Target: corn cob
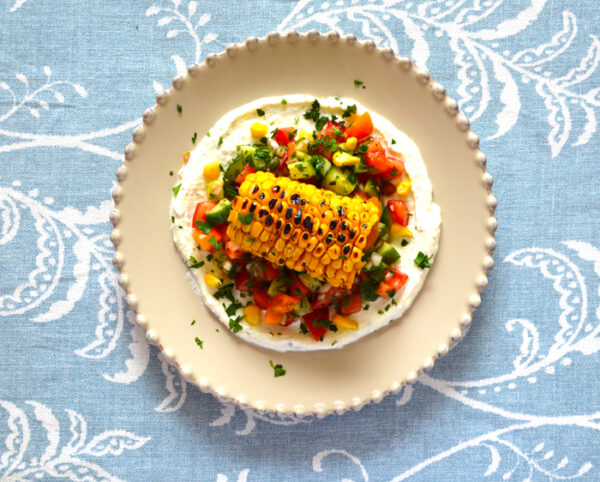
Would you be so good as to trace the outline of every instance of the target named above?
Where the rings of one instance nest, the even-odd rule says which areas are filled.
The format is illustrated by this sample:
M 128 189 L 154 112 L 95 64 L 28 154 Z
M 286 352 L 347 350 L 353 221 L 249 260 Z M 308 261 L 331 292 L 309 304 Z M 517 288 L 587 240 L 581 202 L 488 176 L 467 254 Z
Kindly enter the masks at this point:
M 361 199 L 343 196 L 283 177 L 277 177 L 267 172 L 258 172 L 247 175 L 239 190 L 228 219 L 227 235 L 243 250 L 268 260 L 280 266 L 284 265 L 296 271 L 305 272 L 318 279 L 325 280 L 335 287 L 351 288 L 356 275 L 364 265 L 362 258 L 368 235 L 380 217 L 378 207 Z M 248 213 L 254 213 L 252 220 L 246 224 L 242 223 L 249 218 Z

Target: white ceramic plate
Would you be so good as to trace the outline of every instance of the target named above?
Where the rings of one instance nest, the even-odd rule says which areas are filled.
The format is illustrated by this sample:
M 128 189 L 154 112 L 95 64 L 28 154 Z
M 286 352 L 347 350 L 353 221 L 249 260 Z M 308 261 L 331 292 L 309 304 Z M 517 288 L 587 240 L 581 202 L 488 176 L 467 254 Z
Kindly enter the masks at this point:
M 229 46 L 223 54 L 209 56 L 203 64 L 191 66 L 187 75 L 174 79 L 171 90 L 157 94 L 157 105 L 143 113 L 143 124 L 133 131 L 134 142 L 125 148 L 125 164 L 116 172 L 120 183 L 112 194 L 117 207 L 110 217 L 115 227 L 111 238 L 117 250 L 114 258 L 129 305 L 137 312 L 137 322 L 147 330 L 147 339 L 161 347 L 169 361 L 178 366 L 185 378 L 205 390 L 244 406 L 286 414 L 321 416 L 363 406 L 414 381 L 422 370 L 431 368 L 437 358 L 447 352 L 452 341 L 460 338 L 480 300 L 479 294 L 487 284 L 486 274 L 493 266 L 494 233 L 498 223 L 492 215 L 497 202 L 491 193 L 492 177 L 485 172 L 485 156 L 478 150 L 478 137 L 470 132 L 468 119 L 458 112 L 457 104 L 427 73 L 419 70 L 411 61 L 351 36 L 342 38 L 337 34 L 290 33 L 283 35 L 273 33 L 262 39 L 249 39 L 243 44 Z M 442 234 L 436 261 L 419 296 L 401 320 L 343 349 L 305 353 L 277 353 L 248 344 L 231 334 L 214 318 L 191 288 L 184 265 L 170 237 L 168 212 L 174 178 L 168 173 L 179 169 L 183 152 L 192 149 L 191 137 L 195 131 L 201 136 L 226 112 L 259 97 L 282 95 L 291 91 L 321 97 L 332 95 L 352 98 L 389 119 L 417 143 L 426 162 L 434 189 L 434 200 L 442 209 Z M 282 364 L 288 374 L 275 378 L 268 361 Z M 367 88 L 356 88 L 354 79 L 361 79 Z M 195 342 L 196 336 L 204 342 L 201 350 Z M 178 103 L 184 107 L 181 115 L 177 110 Z

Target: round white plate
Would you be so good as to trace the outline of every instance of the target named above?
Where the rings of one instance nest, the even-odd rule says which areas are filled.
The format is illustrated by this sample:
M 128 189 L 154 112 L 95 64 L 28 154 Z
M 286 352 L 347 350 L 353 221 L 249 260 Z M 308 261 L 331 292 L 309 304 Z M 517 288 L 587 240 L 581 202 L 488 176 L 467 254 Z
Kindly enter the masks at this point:
M 444 89 L 410 61 L 378 48 L 371 42 L 361 42 L 352 36 L 341 38 L 338 34 L 294 33 L 283 35 L 273 33 L 262 39 L 249 39 L 243 44 L 229 46 L 223 54 L 209 56 L 203 64 L 191 66 L 187 75 L 174 79 L 171 90 L 157 94 L 157 105 L 143 113 L 143 124 L 134 130 L 132 143 L 125 150 L 126 161 L 117 173 L 119 184 L 112 195 L 117 206 L 111 217 L 115 228 L 111 236 L 117 251 L 113 260 L 121 271 L 120 283 L 127 292 L 128 303 L 137 313 L 137 322 L 146 329 L 148 339 L 162 348 L 168 361 L 178 366 L 185 378 L 201 388 L 243 406 L 286 414 L 321 416 L 363 406 L 414 381 L 422 370 L 431 368 L 437 358 L 447 352 L 452 341 L 460 338 L 480 300 L 479 294 L 487 284 L 486 274 L 493 266 L 494 233 L 498 223 L 492 215 L 497 202 L 491 193 L 492 177 L 485 172 L 485 156 L 478 150 L 478 137 L 470 132 L 468 119 L 458 112 L 456 101 L 446 96 Z M 292 91 L 318 97 L 332 96 L 351 97 L 387 118 L 416 142 L 426 162 L 434 190 L 434 200 L 442 209 L 442 233 L 437 257 L 420 294 L 402 319 L 344 349 L 305 353 L 279 353 L 259 348 L 237 338 L 209 313 L 186 279 L 186 269 L 170 237 L 169 207 L 174 179 L 168 173 L 179 169 L 183 153 L 193 148 L 191 137 L 195 131 L 201 137 L 225 112 L 260 97 L 281 95 Z M 276 378 L 270 360 L 288 370 L 286 375 Z M 361 79 L 366 87 L 354 86 L 354 79 Z M 204 341 L 202 350 L 195 342 L 196 336 Z

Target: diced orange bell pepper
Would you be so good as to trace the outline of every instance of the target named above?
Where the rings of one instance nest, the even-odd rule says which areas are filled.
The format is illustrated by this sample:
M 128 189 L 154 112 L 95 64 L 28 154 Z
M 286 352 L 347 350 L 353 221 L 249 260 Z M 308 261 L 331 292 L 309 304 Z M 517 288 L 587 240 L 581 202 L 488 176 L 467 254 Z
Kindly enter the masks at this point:
M 364 138 L 370 135 L 373 131 L 373 123 L 369 112 L 364 112 L 362 115 L 358 116 L 352 124 L 347 128 L 345 133 L 348 138 L 355 137 L 359 140 Z
M 271 302 L 269 306 L 269 310 L 279 313 L 283 314 L 291 312 L 299 301 L 299 297 L 290 296 L 282 293 L 275 296 Z
M 283 313 L 279 313 L 274 311 L 270 308 L 268 308 L 265 312 L 264 322 L 265 324 L 274 325 L 282 323 L 284 320 L 285 316 Z

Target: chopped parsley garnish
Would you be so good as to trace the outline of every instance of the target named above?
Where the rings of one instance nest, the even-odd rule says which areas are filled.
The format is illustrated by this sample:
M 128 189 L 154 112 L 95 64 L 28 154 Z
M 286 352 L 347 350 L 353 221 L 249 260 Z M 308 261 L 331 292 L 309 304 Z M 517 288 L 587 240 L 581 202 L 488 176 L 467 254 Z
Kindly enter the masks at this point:
M 173 176 L 173 171 L 169 171 L 169 175 L 172 176 Z
M 395 139 L 391 139 L 391 144 L 396 144 L 396 140 Z
M 334 346 L 337 342 L 337 340 L 334 340 L 331 344 L 331 346 Z
M 307 334 L 309 331 L 306 324 L 303 321 L 300 325 L 300 332 L 303 334 Z
M 263 116 L 265 115 L 265 111 L 261 109 L 256 109 L 257 115 L 259 116 Z
M 172 188 L 174 196 L 175 197 L 177 197 L 179 191 L 181 187 L 181 183 Z
M 220 138 L 219 136 L 219 140 L 217 145 L 220 147 L 222 145 L 223 141 L 222 135 Z
M 234 199 L 238 194 L 238 190 L 235 186 L 228 182 L 224 182 L 223 187 L 224 196 L 229 199 Z
M 174 216 L 171 216 L 171 223 L 174 223 L 174 218 L 175 220 Z
M 189 267 L 193 269 L 196 269 L 201 267 L 205 264 L 203 260 L 198 261 L 194 256 L 190 256 L 188 262 L 190 263 Z
M 202 232 L 205 234 L 207 234 L 211 231 L 212 227 L 210 224 L 204 221 L 200 220 L 199 220 L 195 222 L 196 227 Z
M 428 256 L 422 252 L 420 250 L 414 261 L 415 264 L 422 269 L 429 268 L 431 267 L 430 260 L 432 256 Z
M 202 349 L 203 349 L 203 341 L 201 340 L 197 337 L 195 337 L 195 341 L 198 346 Z
M 214 236 L 211 236 L 208 240 L 208 241 L 214 249 L 218 251 L 220 247 L 218 242 Z
M 384 311 L 382 310 L 378 310 L 377 314 L 378 313 L 380 315 L 384 314 Z
M 225 310 L 227 315 L 231 318 L 236 313 L 238 309 L 243 307 L 244 306 L 240 303 L 236 301 L 235 301 L 230 304 L 229 304 Z
M 356 80 L 354 80 L 354 85 L 356 86 L 360 86 L 364 84 L 364 82 L 359 80 L 354 79 Z
M 192 320 L 191 325 L 192 327 L 196 322 L 196 320 Z
M 286 374 L 286 370 L 283 368 L 281 364 L 279 364 L 275 365 L 272 360 L 268 360 L 270 365 L 274 370 L 274 377 L 278 377 L 283 376 Z
M 321 116 L 320 108 L 320 104 L 316 98 L 311 105 L 311 108 L 307 111 L 303 115 L 305 119 L 309 119 L 314 121 L 316 130 L 321 130 L 325 124 L 329 119 L 325 116 Z
M 229 328 L 233 333 L 237 333 L 243 329 L 242 325 L 240 323 L 243 318 L 243 316 L 239 316 L 235 318 L 231 318 L 229 321 Z
M 194 134 L 191 139 L 193 144 L 195 144 L 197 139 L 197 132 L 194 132 Z
M 349 117 L 357 112 L 357 108 L 356 104 L 352 104 L 354 105 L 347 106 L 342 115 L 343 118 Z
M 182 105 L 178 104 L 177 105 L 177 110 L 181 115 L 182 111 Z
M 401 242 L 401 246 L 404 247 L 408 245 L 410 243 L 405 239 L 404 238 Z
M 287 100 L 284 98 L 282 98 L 281 103 L 281 104 L 285 105 L 287 104 Z
M 248 225 L 251 224 L 254 218 L 254 212 L 250 212 L 244 215 L 240 213 L 238 213 L 238 218 L 240 222 L 244 225 Z
M 247 243 L 248 242 L 252 242 L 251 243 L 255 242 L 255 239 L 253 238 L 250 237 L 246 238 Z
M 218 328 L 215 330 L 218 334 L 220 332 Z

